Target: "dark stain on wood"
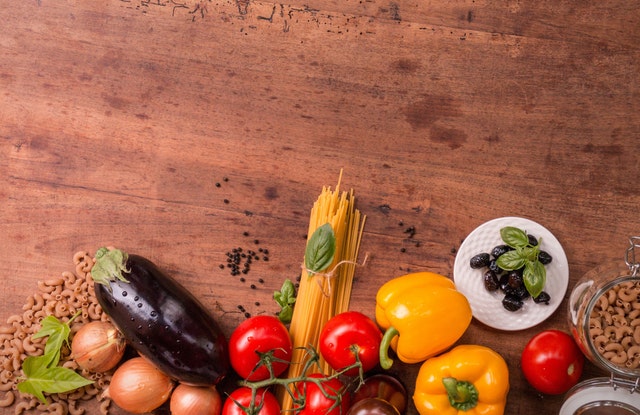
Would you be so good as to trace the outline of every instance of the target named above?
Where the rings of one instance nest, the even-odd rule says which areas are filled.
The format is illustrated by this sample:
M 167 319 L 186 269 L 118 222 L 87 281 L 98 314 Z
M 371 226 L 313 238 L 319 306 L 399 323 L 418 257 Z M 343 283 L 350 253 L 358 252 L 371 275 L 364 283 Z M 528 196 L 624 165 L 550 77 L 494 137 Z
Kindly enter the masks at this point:
M 461 113 L 457 105 L 451 97 L 432 95 L 424 95 L 421 99 L 413 103 L 406 109 L 405 114 L 406 120 L 412 127 L 415 130 L 430 128 L 435 122 L 443 118 L 459 117 Z
M 463 131 L 459 129 L 450 128 L 434 125 L 431 129 L 430 133 L 430 137 L 431 141 L 448 145 L 450 149 L 454 150 L 460 148 L 467 140 L 467 134 Z
M 416 72 L 419 68 L 420 64 L 417 60 L 404 58 L 392 62 L 392 69 L 400 73 L 412 73 Z
M 278 191 L 276 187 L 274 187 L 270 186 L 272 187 L 267 187 L 264 194 L 266 199 L 270 200 L 274 200 L 279 198 Z

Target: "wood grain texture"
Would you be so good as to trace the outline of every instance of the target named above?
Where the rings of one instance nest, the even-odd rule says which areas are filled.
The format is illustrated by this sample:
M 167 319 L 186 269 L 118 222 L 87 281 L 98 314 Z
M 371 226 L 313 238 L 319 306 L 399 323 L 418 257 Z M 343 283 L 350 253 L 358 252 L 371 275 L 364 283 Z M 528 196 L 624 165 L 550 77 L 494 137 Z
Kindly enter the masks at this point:
M 357 270 L 352 307 L 373 316 L 375 290 L 386 280 L 410 270 L 431 270 L 451 276 L 457 247 L 470 231 L 489 219 L 512 215 L 530 218 L 549 228 L 564 246 L 570 264 L 570 289 L 586 271 L 608 260 L 622 259 L 629 235 L 638 235 L 640 148 L 640 8 L 625 1 L 455 1 L 321 0 L 283 4 L 244 0 L 220 1 L 111 0 L 96 2 L 34 0 L 14 2 L 3 0 L 0 72 L 0 171 L 5 181 L 0 190 L 0 318 L 5 318 L 19 310 L 39 279 L 73 269 L 72 254 L 110 244 L 147 256 L 198 294 L 217 315 L 227 334 L 244 317 L 235 310 L 241 302 L 253 313 L 275 311 L 271 295 L 284 279 L 299 275 L 310 208 L 324 184 L 334 187 L 343 168 L 343 188 L 354 188 L 359 209 L 368 217 L 361 251 L 370 254 L 367 266 Z M 519 354 L 530 336 L 548 327 L 567 330 L 566 301 L 550 319 L 534 328 L 514 333 L 499 332 L 474 321 L 461 341 L 491 346 L 508 359 L 512 377 L 507 414 L 557 413 L 563 398 L 537 395 L 526 383 L 519 368 Z M 255 239 L 270 252 L 269 261 L 254 265 L 244 284 L 218 267 L 232 247 L 251 247 Z M 411 389 L 418 367 L 399 365 L 393 369 Z M 603 374 L 589 364 L 584 379 Z M 411 241 L 404 231 L 409 225 L 417 230 Z M 249 279 L 265 281 L 252 291 Z

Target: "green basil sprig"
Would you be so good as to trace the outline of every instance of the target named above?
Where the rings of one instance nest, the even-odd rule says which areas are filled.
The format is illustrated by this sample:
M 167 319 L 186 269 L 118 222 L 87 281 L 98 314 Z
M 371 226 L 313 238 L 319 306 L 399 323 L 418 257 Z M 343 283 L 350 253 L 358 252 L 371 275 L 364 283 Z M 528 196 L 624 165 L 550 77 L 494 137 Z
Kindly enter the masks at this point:
M 514 249 L 505 253 L 499 257 L 496 262 L 499 267 L 504 270 L 509 271 L 517 270 L 523 268 L 523 278 L 525 286 L 530 295 L 534 298 L 538 297 L 544 288 L 546 281 L 546 270 L 543 264 L 538 259 L 542 239 L 540 238 L 537 245 L 530 245 L 527 233 L 518 228 L 509 226 L 501 229 L 500 234 L 503 242 Z
M 332 227 L 328 222 L 316 229 L 309 239 L 305 250 L 304 265 L 309 276 L 325 271 L 333 262 L 336 249 L 336 239 L 334 231 Z M 275 291 L 273 297 L 276 302 L 281 308 L 278 314 L 279 319 L 285 324 L 290 323 L 293 314 L 293 310 L 296 300 L 296 290 L 294 284 L 288 279 L 284 281 L 280 291 Z
M 293 310 L 296 299 L 296 291 L 295 286 L 290 279 L 286 279 L 281 287 L 280 291 L 274 291 L 273 297 L 276 302 L 280 307 L 281 309 L 278 313 L 278 317 L 281 322 L 285 324 L 290 323 L 293 315 Z
M 69 346 L 68 340 L 70 332 L 70 323 L 79 313 L 65 323 L 59 321 L 55 316 L 49 315 L 42 320 L 41 329 L 31 337 L 35 339 L 48 336 L 43 355 L 26 357 L 23 362 L 22 367 L 25 378 L 20 381 L 17 386 L 20 392 L 33 395 L 42 403 L 47 403 L 44 393 L 65 393 L 93 383 L 73 370 L 62 366 L 58 366 L 61 355 L 61 349 L 65 344 Z

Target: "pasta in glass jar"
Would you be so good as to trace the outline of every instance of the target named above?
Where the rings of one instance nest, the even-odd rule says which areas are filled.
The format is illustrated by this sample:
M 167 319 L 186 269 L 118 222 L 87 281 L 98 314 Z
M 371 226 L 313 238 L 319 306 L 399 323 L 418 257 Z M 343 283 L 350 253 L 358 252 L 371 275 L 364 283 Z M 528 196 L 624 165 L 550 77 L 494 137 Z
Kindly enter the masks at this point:
M 627 415 L 640 415 L 640 262 L 635 261 L 635 250 L 640 247 L 640 237 L 631 237 L 629 249 L 626 251 L 624 267 L 621 263 L 602 265 L 590 271 L 576 284 L 569 298 L 569 321 L 572 334 L 584 354 L 591 362 L 610 373 L 610 378 L 597 378 L 579 384 L 567 394 L 560 415 L 595 415 L 601 413 Z

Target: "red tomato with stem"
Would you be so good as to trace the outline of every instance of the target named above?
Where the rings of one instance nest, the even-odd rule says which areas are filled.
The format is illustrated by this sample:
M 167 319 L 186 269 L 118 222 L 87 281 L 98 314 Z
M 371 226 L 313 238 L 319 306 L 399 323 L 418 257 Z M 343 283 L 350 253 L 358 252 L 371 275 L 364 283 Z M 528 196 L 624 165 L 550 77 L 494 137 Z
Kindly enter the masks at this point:
M 319 338 L 319 352 L 328 364 L 336 371 L 340 371 L 356 363 L 356 355 L 360 361 L 363 372 L 367 372 L 379 364 L 379 349 L 383 335 L 375 322 L 364 314 L 356 311 L 347 311 L 334 316 L 324 325 Z M 350 376 L 358 375 L 358 367 L 347 370 L 344 374 Z
M 571 335 L 559 330 L 547 330 L 534 335 L 524 348 L 521 358 L 521 363 L 523 374 L 532 387 L 542 393 L 552 395 L 563 394 L 577 384 L 582 374 L 584 363 L 584 356 Z
M 272 393 L 265 389 L 257 389 L 255 397 L 252 405 L 252 396 L 253 390 L 248 387 L 239 387 L 232 392 L 227 398 L 223 406 L 221 415 L 280 415 L 281 409 L 277 399 Z
M 292 356 L 292 342 L 289 332 L 282 322 L 274 316 L 266 315 L 249 317 L 235 328 L 229 340 L 229 357 L 231 365 L 239 376 L 250 381 L 258 381 L 270 378 L 269 366 L 276 377 L 283 373 L 289 366 Z
M 296 388 L 294 394 L 294 413 L 297 415 L 345 415 L 350 406 L 350 394 L 343 382 L 337 378 L 333 378 L 324 380 L 325 376 L 319 373 L 312 373 L 307 376 L 307 380 L 302 381 L 296 384 Z M 308 379 L 319 379 L 317 383 Z M 303 404 L 298 403 L 297 400 L 304 400 Z

